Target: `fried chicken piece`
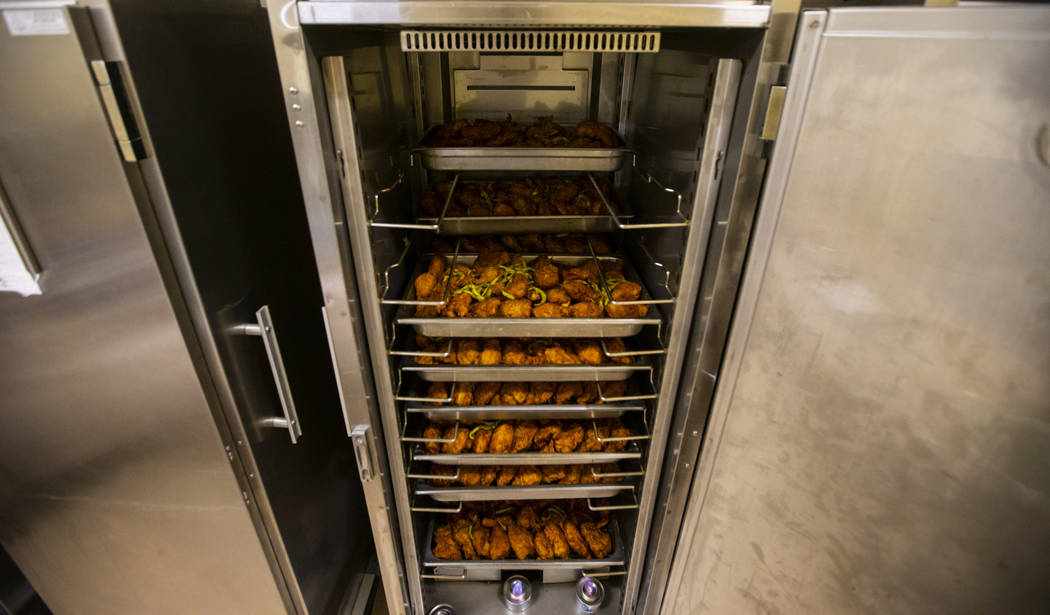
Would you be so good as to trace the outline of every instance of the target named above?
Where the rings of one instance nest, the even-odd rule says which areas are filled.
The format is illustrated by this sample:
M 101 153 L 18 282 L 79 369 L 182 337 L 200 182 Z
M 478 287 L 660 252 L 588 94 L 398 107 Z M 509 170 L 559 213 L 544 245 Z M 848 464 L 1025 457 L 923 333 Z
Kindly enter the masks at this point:
M 566 269 L 561 277 L 566 281 L 575 280 L 581 280 L 598 284 L 599 280 L 598 267 L 595 261 L 591 260 L 579 266 Z
M 630 429 L 619 419 L 609 419 L 606 423 L 609 429 L 609 436 L 613 438 L 629 437 L 631 433 Z M 623 440 L 605 443 L 604 452 L 623 452 L 626 448 L 629 441 Z
M 454 440 L 442 444 L 441 451 L 444 454 L 460 454 L 470 443 L 468 436 L 469 430 L 459 425 L 453 425 L 446 429 L 443 440 Z
M 627 352 L 627 347 L 621 338 L 610 338 L 605 340 L 605 347 L 609 353 L 613 354 Z M 605 355 L 611 362 L 622 364 L 630 364 L 632 361 L 630 356 L 615 356 Z
M 592 302 L 596 302 L 601 298 L 601 294 L 583 281 L 579 280 L 570 280 L 562 284 L 561 287 L 569 296 L 574 301 L 579 302 L 583 301 Z
M 579 363 L 595 365 L 605 363 L 605 356 L 599 343 L 594 340 L 586 339 L 588 340 L 574 340 L 573 343 L 574 350 L 579 358 Z
M 528 530 L 539 529 L 539 519 L 537 514 L 533 505 L 523 505 L 518 511 L 516 519 L 516 523 L 524 529 Z
M 506 285 L 503 292 L 504 296 L 509 295 L 515 299 L 519 299 L 524 297 L 529 289 L 530 283 L 528 277 L 522 274 L 515 274 Z
M 566 466 L 566 472 L 564 477 L 559 482 L 559 484 L 568 485 L 573 485 L 580 484 L 583 470 L 581 466 L 577 465 Z
M 429 385 L 426 396 L 433 399 L 444 400 L 449 397 L 448 388 L 448 384 L 443 382 L 434 382 Z M 443 402 L 427 402 L 427 405 L 438 406 Z
M 603 311 L 600 304 L 592 301 L 581 301 L 571 305 L 569 309 L 569 316 L 576 318 L 601 318 Z
M 532 486 L 541 484 L 542 480 L 542 474 L 536 466 L 526 465 L 528 466 L 520 466 L 516 475 L 511 484 L 514 486 Z
M 477 318 L 488 318 L 495 317 L 499 310 L 502 303 L 502 298 L 492 296 L 479 302 L 472 304 L 469 309 L 469 316 Z
M 541 471 L 542 473 L 542 480 L 544 484 L 557 483 L 566 477 L 566 468 L 562 465 L 552 465 L 550 466 L 543 466 Z
M 505 486 L 512 483 L 517 474 L 518 466 L 508 465 L 506 466 L 502 466 L 498 475 L 496 482 L 496 486 Z
M 550 289 L 556 286 L 560 283 L 560 269 L 546 256 L 541 256 L 533 261 L 532 266 L 536 286 L 545 290 Z
M 575 129 L 576 136 L 598 141 L 602 147 L 612 148 L 620 145 L 619 139 L 615 132 L 609 127 L 590 120 L 585 120 L 578 123 Z
M 565 535 L 560 524 L 552 521 L 545 524 L 543 528 L 543 532 L 548 539 L 552 548 L 554 557 L 558 559 L 568 559 L 570 554 L 570 547 Z
M 627 393 L 627 381 L 613 381 L 607 383 L 602 386 L 601 395 L 607 399 L 614 399 L 624 397 Z M 597 403 L 601 403 L 600 397 Z
M 523 405 L 527 399 L 528 391 L 528 387 L 527 383 L 519 382 L 508 382 L 503 384 L 500 395 L 500 399 L 503 405 Z
M 467 406 L 471 405 L 473 397 L 474 383 L 470 382 L 456 384 L 453 399 L 453 405 L 460 406 Z
M 532 404 L 544 404 L 551 400 L 554 393 L 554 384 L 550 382 L 534 382 L 529 384 L 529 392 L 533 397 Z
M 611 298 L 615 301 L 632 301 L 637 300 L 641 297 L 642 291 L 642 286 L 634 282 L 624 280 L 617 283 L 611 288 Z
M 469 313 L 472 298 L 467 292 L 465 292 L 455 295 L 450 299 L 441 312 L 442 316 L 447 317 L 466 317 Z
M 498 397 L 502 383 L 496 382 L 485 382 L 483 383 L 477 383 L 474 390 L 472 405 L 479 406 L 494 404 L 498 404 L 499 400 Z
M 451 286 L 453 290 L 459 289 L 469 284 L 471 280 L 473 273 L 470 267 L 459 262 L 455 267 L 452 273 L 452 281 Z M 441 286 L 435 289 L 435 296 L 440 292 L 443 296 L 444 288 L 443 290 L 444 280 Z M 440 295 L 436 298 L 441 299 Z
M 508 453 L 513 441 L 514 427 L 509 423 L 501 423 L 494 431 L 489 444 L 489 452 L 496 454 Z
M 469 436 L 473 441 L 473 452 L 481 454 L 488 452 L 489 445 L 494 431 L 494 426 L 481 425 L 474 428 L 469 432 L 473 435 Z
M 597 434 L 592 424 L 589 428 L 585 428 L 583 440 L 578 448 L 578 452 L 595 452 L 602 451 L 605 444 L 598 440 L 598 436 L 605 439 L 609 434 L 609 427 L 602 422 L 596 422 L 597 426 Z
M 644 304 L 640 305 L 616 305 L 610 304 L 605 307 L 605 314 L 610 318 L 641 318 L 647 315 L 649 306 Z
M 524 560 L 530 557 L 535 553 L 532 533 L 517 523 L 513 523 L 508 526 L 508 536 L 511 547 L 517 559 Z
M 453 538 L 452 527 L 448 524 L 444 524 L 435 528 L 434 533 L 435 545 L 433 549 L 433 553 L 436 558 L 446 560 L 460 560 L 464 558 L 459 547 Z
M 501 525 L 498 524 L 491 528 L 489 539 L 489 550 L 488 555 L 491 560 L 502 560 L 507 558 L 511 550 L 511 546 L 506 532 Z
M 568 307 L 572 300 L 565 290 L 559 287 L 555 287 L 547 291 L 547 303 L 558 305 L 564 307 Z
M 538 426 L 535 421 L 525 420 L 519 422 L 515 428 L 511 453 L 517 453 L 527 450 L 531 447 L 534 436 L 538 429 Z
M 480 359 L 480 364 L 485 365 L 495 365 L 499 364 L 502 358 L 501 344 L 499 339 L 486 339 L 483 344 Z
M 579 525 L 579 529 L 595 559 L 604 559 L 612 552 L 612 542 L 609 534 L 601 530 L 592 522 L 584 522 Z
M 471 535 L 473 530 L 473 525 L 468 519 L 460 518 L 454 521 L 452 533 L 455 541 L 461 550 L 465 559 L 474 560 L 479 559 L 473 545 L 473 540 Z
M 574 365 L 580 362 L 578 357 L 563 346 L 559 344 L 555 344 L 547 347 L 544 351 L 544 355 L 545 363 L 549 364 L 570 365 Z
M 555 403 L 560 405 L 571 404 L 575 396 L 579 395 L 582 390 L 580 382 L 562 382 L 557 385 L 554 397 Z
M 590 550 L 577 525 L 570 520 L 566 520 L 562 522 L 562 528 L 569 547 L 574 554 L 580 558 L 588 559 L 592 557 Z
M 575 397 L 576 404 L 585 405 L 599 402 L 597 392 L 598 394 L 597 384 L 594 382 L 583 382 L 581 385 L 581 393 Z
M 431 422 L 425 429 L 423 433 L 423 438 L 436 439 L 441 439 L 444 430 L 442 425 Z M 424 445 L 428 454 L 436 454 L 440 452 L 441 447 L 441 443 L 437 442 L 428 442 Z
M 466 487 L 478 487 L 481 483 L 482 474 L 480 466 L 464 466 L 459 469 L 460 475 L 458 481 L 460 484 Z
M 563 306 L 553 303 L 547 302 L 534 307 L 532 308 L 532 316 L 538 318 L 563 318 L 568 316 L 569 310 Z
M 496 479 L 496 487 L 505 487 L 514 481 L 514 476 L 518 476 L 518 466 L 502 466 L 500 469 L 500 473 Z
M 533 446 L 541 449 L 547 445 L 549 441 L 561 431 L 561 425 L 560 421 L 549 421 L 541 425 L 536 433 L 533 440 Z
M 503 344 L 502 356 L 501 359 L 503 364 L 508 365 L 521 365 L 527 363 L 528 355 L 524 345 L 517 341 L 508 341 Z
M 489 557 L 490 549 L 490 538 L 491 530 L 483 525 L 479 525 L 472 528 L 472 540 L 475 551 L 479 557 L 483 559 Z
M 437 285 L 438 277 L 434 274 L 429 272 L 425 272 L 416 277 L 414 284 L 416 298 L 422 300 L 430 295 Z
M 492 485 L 498 476 L 499 472 L 499 466 L 481 466 L 479 486 L 488 486 Z
M 461 365 L 475 365 L 480 363 L 481 350 L 479 340 L 472 338 L 462 338 L 456 340 L 455 344 L 456 364 Z
M 500 316 L 507 318 L 529 318 L 532 314 L 532 303 L 526 297 L 517 299 L 502 301 L 499 308 Z M 524 294 L 524 289 L 521 293 Z
M 507 265 L 510 261 L 510 255 L 505 251 L 491 251 L 483 250 L 472 265 L 476 268 L 497 267 L 500 265 Z
M 566 453 L 573 452 L 583 440 L 583 427 L 578 423 L 567 423 L 563 429 L 554 440 L 554 448 L 557 453 Z
M 535 540 L 534 542 L 537 559 L 542 560 L 549 560 L 554 559 L 554 551 L 549 539 L 544 532 L 542 530 L 535 532 Z

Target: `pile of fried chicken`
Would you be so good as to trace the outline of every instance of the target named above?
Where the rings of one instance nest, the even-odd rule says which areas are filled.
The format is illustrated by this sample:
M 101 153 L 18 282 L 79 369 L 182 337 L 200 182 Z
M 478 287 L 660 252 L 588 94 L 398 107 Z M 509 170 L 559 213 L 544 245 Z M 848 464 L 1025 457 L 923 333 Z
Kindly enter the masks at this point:
M 445 212 L 445 217 L 509 216 L 599 215 L 607 213 L 604 204 L 588 178 L 583 177 L 572 180 L 559 178 L 529 178 L 517 181 L 483 182 L 459 182 Z M 438 217 L 445 206 L 452 183 L 448 181 L 439 181 L 432 185 L 421 201 L 421 208 L 431 216 Z M 612 198 L 609 182 L 602 178 L 599 183 L 606 198 L 611 202 Z
M 607 255 L 613 253 L 604 235 L 598 234 L 567 233 L 563 234 L 549 234 L 493 235 L 436 237 L 432 245 L 433 252 L 453 254 L 457 240 L 463 253 L 479 253 L 506 251 L 513 253 L 584 255 L 590 255 L 589 244 L 597 255 Z
M 415 298 L 424 301 L 442 301 L 451 275 L 450 298 L 441 306 L 416 306 L 417 317 L 443 317 L 563 318 L 567 317 L 584 318 L 640 318 L 648 313 L 648 305 L 612 305 L 610 301 L 634 301 L 641 297 L 643 289 L 640 284 L 626 280 L 623 261 L 619 259 L 590 260 L 578 266 L 560 264 L 543 255 L 527 262 L 519 255 L 502 251 L 479 254 L 471 266 L 457 262 L 454 271 L 450 271 L 446 258 L 437 254 L 432 257 L 427 269 L 414 280 Z M 605 284 L 600 284 L 599 261 Z
M 448 356 L 418 356 L 414 358 L 415 362 L 422 365 L 448 364 L 461 365 L 596 365 L 612 363 L 631 364 L 631 358 L 626 356 L 607 356 L 598 339 L 584 338 L 551 339 L 529 338 L 458 338 L 453 341 L 452 350 Z M 448 348 L 448 340 L 417 335 L 416 342 L 418 351 L 443 354 Z M 606 338 L 605 347 L 611 353 L 627 352 L 626 347 L 621 338 Z
M 424 430 L 423 437 L 429 439 L 452 440 L 448 442 L 426 442 L 426 452 L 433 454 L 492 453 L 496 454 L 535 451 L 543 453 L 602 452 L 623 452 L 626 448 L 627 440 L 602 441 L 611 438 L 623 438 L 631 435 L 629 428 L 618 418 L 598 419 L 584 423 L 569 419 L 556 419 L 537 422 L 532 420 L 486 421 L 474 424 L 464 422 L 454 423 L 431 421 Z
M 567 502 L 540 502 L 518 506 L 492 503 L 458 513 L 448 522 L 437 526 L 434 531 L 433 556 L 443 560 L 510 560 L 511 552 L 518 561 L 534 558 L 542 560 L 578 558 L 583 559 L 602 559 L 608 557 L 613 548 L 611 536 L 605 529 L 609 522 L 608 513 L 591 512 L 581 500 Z
M 514 121 L 509 114 L 504 121 L 496 121 L 481 119 L 462 119 L 438 127 L 424 144 L 431 147 L 506 146 L 588 148 L 614 148 L 621 146 L 621 141 L 612 128 L 589 120 L 581 121 L 573 128 L 568 128 L 553 122 L 553 117 L 542 117 L 530 124 Z
M 561 405 L 580 405 L 603 404 L 596 383 L 584 381 L 571 381 L 569 382 L 477 382 L 467 382 L 451 384 L 444 382 L 434 382 L 429 385 L 426 397 L 443 400 L 451 397 L 453 406 L 508 406 L 554 404 Z M 607 398 L 623 397 L 627 392 L 627 381 L 610 381 L 602 385 L 602 394 Z M 426 402 L 426 405 L 440 406 L 443 402 Z M 448 394 L 452 385 L 452 396 Z

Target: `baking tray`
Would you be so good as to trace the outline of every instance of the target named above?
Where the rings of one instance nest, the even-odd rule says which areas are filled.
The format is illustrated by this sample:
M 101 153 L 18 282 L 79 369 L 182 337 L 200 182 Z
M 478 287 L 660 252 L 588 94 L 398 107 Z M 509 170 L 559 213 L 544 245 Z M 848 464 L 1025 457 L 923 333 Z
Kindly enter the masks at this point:
M 430 518 L 422 560 L 423 567 L 440 580 L 491 581 L 497 581 L 501 579 L 504 572 L 523 571 L 541 571 L 544 583 L 572 582 L 578 579 L 581 571 L 598 572 L 625 565 L 625 557 L 624 548 L 617 521 L 613 518 L 605 528 L 612 540 L 613 550 L 607 558 L 597 559 L 540 560 L 536 559 L 520 560 L 440 560 L 433 554 L 434 532 L 438 519 Z
M 569 337 L 589 338 L 610 337 L 630 337 L 639 334 L 644 326 L 661 324 L 661 319 L 649 316 L 642 318 L 490 318 L 452 318 L 442 317 L 428 318 L 414 317 L 414 306 L 403 305 L 398 313 L 397 324 L 411 326 L 417 334 L 432 337 Z M 651 300 L 647 289 L 629 260 L 618 256 L 596 256 L 598 261 L 623 260 L 626 279 L 642 285 L 642 294 L 639 300 Z M 434 254 L 429 252 L 422 258 L 410 278 L 405 297 L 405 301 L 415 301 L 414 282 Z M 590 255 L 547 255 L 553 260 L 563 264 L 578 266 L 593 259 Z M 456 262 L 472 266 L 478 254 L 459 254 Z M 528 254 L 521 255 L 524 260 L 529 261 L 541 255 Z
M 613 364 L 589 365 L 416 365 L 411 357 L 403 357 L 402 372 L 415 372 L 422 380 L 430 382 L 520 382 L 543 381 L 555 382 L 576 381 L 609 381 L 626 380 L 634 374 L 651 370 L 651 366 L 645 358 L 636 358 L 634 363 L 629 365 Z
M 600 233 L 611 232 L 617 228 L 611 216 L 605 215 L 586 215 L 582 216 L 562 215 L 550 216 L 496 216 L 444 217 L 436 233 L 443 235 L 525 234 L 536 233 L 543 234 L 580 233 Z M 438 219 L 433 217 L 418 219 L 420 224 L 436 224 Z
M 459 486 L 443 487 L 429 485 L 423 479 L 419 479 L 413 490 L 416 495 L 429 497 L 438 502 L 465 502 L 507 500 L 535 500 L 601 498 L 611 498 L 625 492 L 633 491 L 634 487 L 630 482 L 570 485 L 502 486 L 478 487 L 463 487 Z
M 439 454 L 431 454 L 419 451 L 426 450 L 421 447 L 413 454 L 414 461 L 427 461 L 439 465 L 466 466 L 489 465 L 534 465 L 539 466 L 562 465 L 588 465 L 586 472 L 590 472 L 590 465 L 640 459 L 642 454 L 636 444 L 631 444 L 625 451 L 616 453 L 597 451 L 593 452 L 553 453 L 528 452 L 497 454 L 483 453 Z
M 613 172 L 621 168 L 626 158 L 632 154 L 632 150 L 626 147 L 612 148 L 509 147 L 488 147 L 482 146 L 460 147 L 430 147 L 424 146 L 415 150 L 420 153 L 424 167 L 431 170 L 448 171 L 572 171 Z

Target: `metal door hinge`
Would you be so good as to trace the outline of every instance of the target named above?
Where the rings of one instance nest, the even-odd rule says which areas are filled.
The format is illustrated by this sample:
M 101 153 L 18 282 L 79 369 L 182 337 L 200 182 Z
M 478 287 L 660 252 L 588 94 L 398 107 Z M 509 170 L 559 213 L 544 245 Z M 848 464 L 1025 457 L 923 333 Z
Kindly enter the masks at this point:
M 776 139 L 778 133 L 786 95 L 787 86 L 779 85 L 771 86 L 764 122 L 760 137 L 764 140 L 768 141 L 772 141 Z
M 369 482 L 375 478 L 375 474 L 369 425 L 355 425 L 351 431 L 351 439 L 354 452 L 357 460 L 361 482 Z
M 99 91 L 100 96 L 119 150 L 124 160 L 130 162 L 144 159 L 146 154 L 138 124 L 132 111 L 132 107 L 128 99 L 123 78 L 120 72 L 119 63 L 100 60 L 91 60 L 91 71 Z

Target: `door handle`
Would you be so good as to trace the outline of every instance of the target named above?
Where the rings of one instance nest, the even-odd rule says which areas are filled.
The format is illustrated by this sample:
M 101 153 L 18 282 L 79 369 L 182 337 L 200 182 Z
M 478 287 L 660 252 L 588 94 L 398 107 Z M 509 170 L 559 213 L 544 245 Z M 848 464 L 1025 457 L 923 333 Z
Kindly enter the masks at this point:
M 292 443 L 296 444 L 302 433 L 273 323 L 268 306 L 264 305 L 255 314 L 257 322 L 233 326 L 233 332 L 237 334 L 262 337 L 274 381 L 283 412 L 283 417 L 269 417 L 259 420 L 259 426 L 287 429 Z

